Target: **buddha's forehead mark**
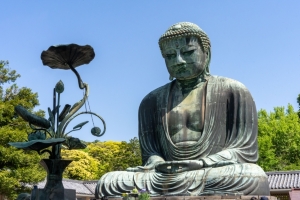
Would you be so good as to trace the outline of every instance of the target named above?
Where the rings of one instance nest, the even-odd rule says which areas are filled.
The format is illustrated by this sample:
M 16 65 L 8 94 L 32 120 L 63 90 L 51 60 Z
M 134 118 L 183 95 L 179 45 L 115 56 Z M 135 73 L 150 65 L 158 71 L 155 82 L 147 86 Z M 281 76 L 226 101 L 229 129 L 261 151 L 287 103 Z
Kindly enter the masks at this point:
M 179 37 L 181 38 L 176 38 L 164 41 L 163 45 L 162 45 L 164 49 L 172 49 L 170 48 L 174 49 L 173 48 L 179 49 L 186 45 L 186 38 L 184 37 Z

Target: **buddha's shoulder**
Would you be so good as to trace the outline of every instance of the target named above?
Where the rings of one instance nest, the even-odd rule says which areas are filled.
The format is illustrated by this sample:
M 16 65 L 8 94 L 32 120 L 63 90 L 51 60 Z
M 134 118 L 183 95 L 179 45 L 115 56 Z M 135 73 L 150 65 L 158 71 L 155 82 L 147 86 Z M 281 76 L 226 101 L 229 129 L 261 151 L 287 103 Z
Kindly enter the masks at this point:
M 168 83 L 150 92 L 143 98 L 142 102 L 146 102 L 149 101 L 153 102 L 153 101 L 158 99 L 160 98 L 164 98 L 167 94 L 169 90 L 172 83 L 171 81 L 170 83 Z
M 230 78 L 219 76 L 210 76 L 208 80 L 208 83 L 211 84 L 217 84 L 222 86 L 225 87 L 236 89 L 242 89 L 247 90 L 246 86 L 242 83 L 236 80 Z

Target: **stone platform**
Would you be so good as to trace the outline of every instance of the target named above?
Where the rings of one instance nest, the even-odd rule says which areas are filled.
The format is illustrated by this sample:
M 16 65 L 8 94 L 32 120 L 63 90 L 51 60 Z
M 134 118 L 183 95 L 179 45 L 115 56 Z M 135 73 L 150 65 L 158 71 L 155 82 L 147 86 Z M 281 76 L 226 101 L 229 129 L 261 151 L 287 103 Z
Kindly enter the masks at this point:
M 150 200 L 222 200 L 253 200 L 250 198 L 256 197 L 256 199 L 254 200 L 260 200 L 260 199 L 262 196 L 253 195 L 249 196 L 228 196 L 224 195 L 222 196 L 165 196 L 155 197 L 151 197 Z M 270 200 L 277 200 L 277 197 L 271 196 L 263 196 L 266 197 Z M 108 198 L 108 200 L 122 200 L 122 198 Z M 138 198 L 130 197 L 132 198 L 128 198 L 128 200 L 138 200 Z

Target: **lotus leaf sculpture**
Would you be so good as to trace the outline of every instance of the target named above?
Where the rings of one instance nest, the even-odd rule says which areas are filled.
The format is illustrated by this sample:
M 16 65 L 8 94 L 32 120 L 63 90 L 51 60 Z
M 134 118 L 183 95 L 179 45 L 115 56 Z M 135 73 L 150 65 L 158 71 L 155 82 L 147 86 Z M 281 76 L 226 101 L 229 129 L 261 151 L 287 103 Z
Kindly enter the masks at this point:
M 102 117 L 90 111 L 76 112 L 86 103 L 89 93 L 89 88 L 88 84 L 83 82 L 79 74 L 74 67 L 89 63 L 95 56 L 93 48 L 89 45 L 82 46 L 75 44 L 50 46 L 47 50 L 42 52 L 41 57 L 43 64 L 55 69 L 65 69 L 63 70 L 71 69 L 75 74 L 78 80 L 79 88 L 84 90 L 84 97 L 72 106 L 70 104 L 66 104 L 61 112 L 59 112 L 60 104 L 60 96 L 64 91 L 64 84 L 61 80 L 57 82 L 54 89 L 53 108 L 54 109 L 48 108 L 49 119 L 38 116 L 30 112 L 20 105 L 15 106 L 15 112 L 25 120 L 35 132 L 30 134 L 28 137 L 28 142 L 11 142 L 10 145 L 25 150 L 34 150 L 41 154 L 46 152 L 50 154 L 50 159 L 61 159 L 61 149 L 62 145 L 68 149 L 82 149 L 87 146 L 77 138 L 68 136 L 71 132 L 80 130 L 89 121 L 82 122 L 72 128 L 74 129 L 66 133 L 66 129 L 69 123 L 76 117 L 82 114 L 89 114 L 97 117 L 102 121 L 104 128 L 102 133 L 100 128 L 95 126 L 91 129 L 91 133 L 95 136 L 100 137 L 105 133 L 106 127 L 105 122 Z M 45 149 L 51 146 L 53 150 Z
M 102 117 L 89 110 L 77 113 L 80 108 L 88 101 L 89 89 L 88 84 L 83 82 L 79 74 L 74 67 L 89 63 L 94 57 L 95 55 L 93 48 L 89 45 L 81 46 L 74 44 L 68 45 L 51 46 L 48 50 L 42 52 L 41 57 L 43 64 L 55 69 L 71 69 L 75 74 L 78 80 L 79 89 L 84 89 L 84 97 L 72 106 L 70 104 L 66 104 L 61 112 L 59 110 L 60 106 L 60 96 L 64 91 L 64 84 L 60 79 L 55 86 L 53 93 L 53 108 L 48 108 L 49 119 L 46 119 L 36 115 L 28 111 L 21 105 L 17 105 L 14 111 L 26 121 L 27 121 L 34 132 L 28 135 L 28 142 L 9 142 L 10 145 L 20 149 L 37 151 L 39 154 L 48 153 L 50 154 L 49 159 L 42 159 L 40 163 L 45 169 L 47 172 L 47 182 L 44 189 L 39 193 L 39 197 L 35 197 L 33 198 L 42 200 L 47 199 L 68 199 L 70 198 L 65 196 L 62 180 L 62 176 L 64 169 L 73 161 L 69 160 L 61 160 L 61 148 L 64 147 L 70 150 L 73 149 L 82 149 L 86 148 L 86 145 L 80 141 L 80 139 L 69 136 L 71 132 L 80 130 L 80 129 L 89 122 L 85 121 L 74 126 L 72 130 L 67 132 L 66 129 L 70 122 L 76 117 L 82 114 L 86 114 L 97 117 L 102 121 L 104 129 L 102 133 L 100 128 L 94 126 L 91 131 L 94 136 L 100 137 L 105 133 L 106 127 L 105 122 Z

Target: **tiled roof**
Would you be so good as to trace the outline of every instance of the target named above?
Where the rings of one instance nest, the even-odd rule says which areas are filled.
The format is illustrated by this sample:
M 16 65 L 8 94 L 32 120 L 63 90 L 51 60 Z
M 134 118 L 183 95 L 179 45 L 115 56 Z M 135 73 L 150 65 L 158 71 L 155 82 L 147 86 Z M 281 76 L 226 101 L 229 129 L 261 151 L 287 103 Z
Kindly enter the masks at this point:
M 300 171 L 278 171 L 274 172 L 266 172 L 266 173 L 268 177 L 269 186 L 271 190 L 282 189 L 289 189 L 289 190 L 293 188 L 300 188 Z
M 94 191 L 92 191 L 88 188 L 85 185 L 83 181 L 77 181 L 65 179 L 63 181 L 64 188 L 69 189 L 75 189 L 77 194 L 83 194 L 94 195 Z M 95 184 L 95 188 L 97 183 L 97 181 Z
M 96 186 L 98 181 L 81 181 L 69 179 L 63 179 L 63 185 L 65 189 L 74 189 L 76 190 L 76 194 L 88 195 L 92 195 L 94 196 Z M 46 180 L 42 181 L 37 184 L 38 188 L 44 188 L 46 183 Z
M 86 181 L 82 184 L 91 191 L 94 196 L 96 186 L 98 181 Z

